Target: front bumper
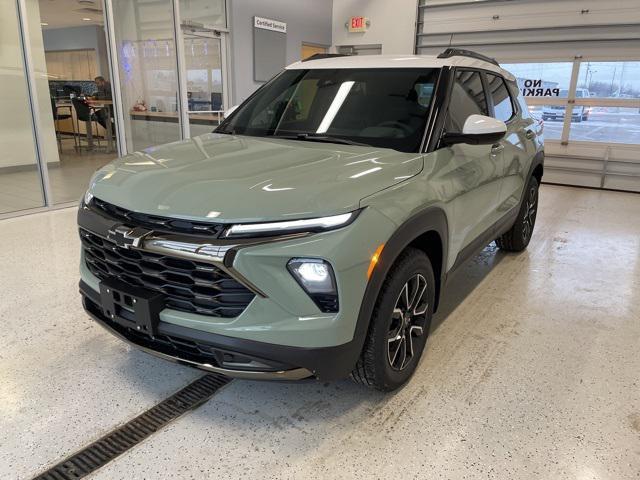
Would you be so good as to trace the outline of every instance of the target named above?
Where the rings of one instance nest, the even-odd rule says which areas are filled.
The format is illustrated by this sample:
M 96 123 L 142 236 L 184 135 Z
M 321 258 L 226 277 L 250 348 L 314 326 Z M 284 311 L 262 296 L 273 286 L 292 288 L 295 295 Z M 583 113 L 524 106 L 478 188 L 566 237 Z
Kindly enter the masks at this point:
M 313 376 L 323 380 L 332 380 L 346 377 L 350 373 L 355 349 L 355 342 L 334 347 L 316 348 L 302 348 L 270 344 L 213 334 L 160 321 L 157 334 L 153 337 L 121 324 L 107 317 L 102 310 L 100 294 L 81 280 L 79 287 L 85 311 L 101 326 L 120 339 L 150 354 L 178 363 L 236 378 L 264 380 L 298 380 Z

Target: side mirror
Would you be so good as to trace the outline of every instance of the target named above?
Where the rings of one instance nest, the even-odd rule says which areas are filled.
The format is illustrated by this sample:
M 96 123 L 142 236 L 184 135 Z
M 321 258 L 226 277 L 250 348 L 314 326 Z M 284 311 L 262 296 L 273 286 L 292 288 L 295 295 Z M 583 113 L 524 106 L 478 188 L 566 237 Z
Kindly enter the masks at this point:
M 223 113 L 224 118 L 228 118 L 238 107 L 238 105 L 235 105 L 224 111 L 224 115 Z
M 443 136 L 442 140 L 445 145 L 451 145 L 459 143 L 463 143 L 475 145 L 494 144 L 503 138 L 507 130 L 506 124 L 504 122 L 491 117 L 474 114 L 469 116 L 465 122 L 461 133 L 447 133 Z

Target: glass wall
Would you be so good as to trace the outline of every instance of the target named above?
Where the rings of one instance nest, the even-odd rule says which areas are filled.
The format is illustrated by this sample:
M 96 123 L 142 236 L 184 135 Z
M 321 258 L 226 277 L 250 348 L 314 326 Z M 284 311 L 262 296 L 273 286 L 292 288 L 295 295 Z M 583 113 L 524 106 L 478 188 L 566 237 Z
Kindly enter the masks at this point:
M 171 0 L 113 0 L 113 15 L 122 102 L 122 108 L 127 151 L 139 150 L 150 146 L 177 140 L 181 138 L 178 93 L 178 80 L 176 50 L 174 38 L 174 24 L 173 5 Z
M 0 86 L 0 109 L 3 113 L 0 117 L 0 145 L 2 145 L 2 154 L 0 158 L 0 214 L 14 211 L 43 206 L 44 200 L 38 167 L 28 89 L 25 77 L 18 15 L 15 0 L 0 0 Z
M 518 85 L 524 96 L 529 97 L 557 99 L 567 99 L 570 85 L 573 67 L 573 62 L 552 62 L 550 63 L 537 63 L 505 64 L 501 65 L 516 76 Z M 542 104 L 529 102 L 529 110 L 537 117 L 545 120 L 545 138 L 552 140 L 561 140 L 564 116 L 566 109 L 565 101 L 552 104 Z
M 182 21 L 182 25 L 188 25 L 201 27 L 211 29 L 215 27 L 220 28 L 227 27 L 225 2 L 220 0 L 179 0 L 179 8 Z
M 117 157 L 117 153 L 106 45 L 101 13 L 91 14 L 68 11 L 61 18 L 58 6 L 47 0 L 25 0 L 28 14 L 25 34 L 28 38 L 35 79 L 33 87 L 38 100 L 41 149 L 41 158 L 46 161 L 50 204 L 62 204 L 77 201 L 85 191 L 90 178 L 96 170 Z
M 0 215 L 38 207 L 75 203 L 85 190 L 91 174 L 118 155 L 212 131 L 218 125 L 227 106 L 226 73 L 227 29 L 225 0 L 96 0 L 91 10 L 77 9 L 48 0 L 0 0 L 0 105 L 5 113 L 0 120 L 0 143 L 4 150 L 0 163 Z
M 578 79 L 578 88 L 588 89 L 590 97 L 603 98 L 621 98 L 636 99 L 640 98 L 640 61 L 633 62 L 629 61 L 625 62 L 591 62 L 587 61 L 580 64 Z
M 210 132 L 219 124 L 224 108 L 224 32 L 216 31 L 226 27 L 225 0 L 111 0 L 113 8 L 113 19 L 122 102 L 122 109 L 127 152 L 180 139 L 186 135 L 192 136 Z M 182 126 L 183 119 L 189 125 Z
M 578 61 L 572 62 L 505 64 L 502 65 L 517 77 L 518 84 L 529 105 L 530 112 L 545 121 L 545 139 L 558 140 L 565 138 L 571 141 L 607 143 L 608 144 L 640 144 L 640 109 L 636 105 L 640 97 L 640 61 L 599 62 Z M 575 92 L 572 99 L 568 99 L 574 70 L 577 69 L 575 80 Z M 567 116 L 571 118 L 565 124 L 564 120 Z
M 572 126 L 569 140 L 580 141 L 631 144 L 640 143 L 640 107 L 625 107 L 627 101 L 640 99 L 640 62 L 631 62 L 581 62 L 578 77 L 578 84 L 575 110 L 579 110 L 583 116 L 584 122 Z

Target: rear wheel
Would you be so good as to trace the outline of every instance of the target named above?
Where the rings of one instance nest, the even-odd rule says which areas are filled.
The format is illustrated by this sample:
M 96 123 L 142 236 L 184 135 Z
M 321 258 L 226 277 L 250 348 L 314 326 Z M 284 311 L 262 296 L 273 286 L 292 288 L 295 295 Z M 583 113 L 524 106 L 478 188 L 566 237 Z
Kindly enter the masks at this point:
M 503 250 L 518 252 L 524 250 L 530 242 L 534 227 L 537 214 L 539 186 L 536 177 L 531 177 L 524 193 L 524 198 L 517 218 L 511 229 L 499 237 L 495 240 L 498 247 Z
M 419 250 L 411 248 L 401 254 L 389 273 L 380 291 L 372 316 L 369 329 L 361 355 L 352 373 L 352 377 L 356 382 L 384 391 L 391 391 L 403 385 L 415 371 L 425 346 L 429 331 L 435 296 L 435 280 L 431 264 L 426 254 Z

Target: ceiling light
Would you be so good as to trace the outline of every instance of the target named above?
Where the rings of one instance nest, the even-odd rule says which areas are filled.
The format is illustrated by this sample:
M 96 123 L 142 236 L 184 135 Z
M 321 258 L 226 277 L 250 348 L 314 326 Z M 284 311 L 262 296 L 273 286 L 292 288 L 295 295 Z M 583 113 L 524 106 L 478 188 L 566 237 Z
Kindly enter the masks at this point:
M 81 19 L 84 21 L 91 21 L 91 18 L 85 17 Z

